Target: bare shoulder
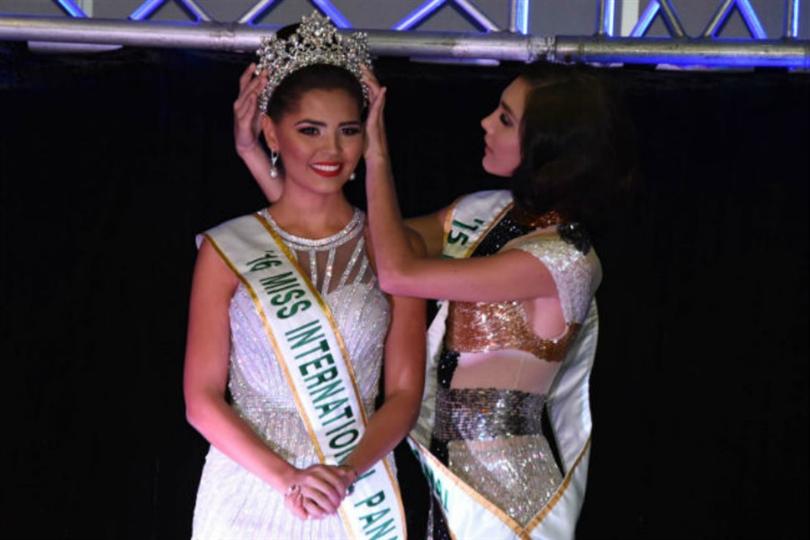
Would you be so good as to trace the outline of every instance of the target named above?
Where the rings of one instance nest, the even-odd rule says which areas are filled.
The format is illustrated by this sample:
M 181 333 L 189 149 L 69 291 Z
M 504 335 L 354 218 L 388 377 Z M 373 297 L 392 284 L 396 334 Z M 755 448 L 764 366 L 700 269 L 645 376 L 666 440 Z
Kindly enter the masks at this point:
M 207 238 L 204 238 L 199 249 L 195 265 L 194 276 L 194 288 L 204 287 L 221 290 L 225 292 L 232 292 L 236 287 L 238 283 L 238 279 L 232 270 L 226 264 L 218 252 Z

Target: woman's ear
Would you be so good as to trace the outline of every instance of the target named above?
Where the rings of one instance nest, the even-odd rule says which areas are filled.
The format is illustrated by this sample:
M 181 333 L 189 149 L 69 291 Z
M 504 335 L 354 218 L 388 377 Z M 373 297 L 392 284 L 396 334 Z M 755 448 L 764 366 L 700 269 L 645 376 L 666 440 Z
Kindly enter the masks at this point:
M 279 143 L 276 134 L 276 128 L 272 120 L 268 115 L 264 114 L 261 118 L 261 128 L 266 143 L 269 148 L 274 151 L 278 151 Z

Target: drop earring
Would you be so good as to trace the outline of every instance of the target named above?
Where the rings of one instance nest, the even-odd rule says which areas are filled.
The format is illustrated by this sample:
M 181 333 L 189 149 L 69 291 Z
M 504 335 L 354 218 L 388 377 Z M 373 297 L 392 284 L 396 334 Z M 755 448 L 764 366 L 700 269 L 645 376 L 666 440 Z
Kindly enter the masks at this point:
M 280 155 L 275 150 L 271 150 L 271 161 L 270 174 L 271 178 L 276 178 L 280 175 L 277 167 L 277 162 Z
M 352 172 L 349 177 L 349 181 L 355 180 L 356 176 L 355 172 Z

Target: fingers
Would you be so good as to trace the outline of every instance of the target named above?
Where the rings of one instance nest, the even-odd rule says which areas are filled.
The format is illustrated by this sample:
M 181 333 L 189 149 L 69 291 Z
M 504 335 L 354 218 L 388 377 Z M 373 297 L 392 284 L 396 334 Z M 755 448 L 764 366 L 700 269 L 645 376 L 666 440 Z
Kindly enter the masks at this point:
M 307 513 L 308 517 L 315 519 L 321 519 L 335 512 L 328 512 L 319 506 L 311 499 L 305 498 L 302 503 L 302 510 Z
M 370 103 L 367 123 L 369 128 L 373 128 L 375 130 L 384 130 L 383 121 L 383 116 L 385 101 L 385 97 L 387 92 L 387 88 L 381 87 Z
M 327 515 L 335 512 L 345 496 L 346 486 L 339 472 L 333 467 L 321 465 L 313 465 L 302 471 L 299 482 L 305 499 L 310 499 L 317 507 L 313 512 Z
M 244 101 L 249 98 L 257 96 L 263 89 L 267 82 L 267 75 L 264 71 L 259 76 L 254 76 L 252 68 L 256 66 L 252 63 L 240 77 L 239 82 L 239 93 L 234 103 L 234 109 L 240 108 Z
M 291 513 L 300 519 L 306 520 L 310 517 L 304 506 L 304 502 L 302 494 L 299 492 L 294 495 L 289 496 L 285 496 L 284 501 L 285 505 Z

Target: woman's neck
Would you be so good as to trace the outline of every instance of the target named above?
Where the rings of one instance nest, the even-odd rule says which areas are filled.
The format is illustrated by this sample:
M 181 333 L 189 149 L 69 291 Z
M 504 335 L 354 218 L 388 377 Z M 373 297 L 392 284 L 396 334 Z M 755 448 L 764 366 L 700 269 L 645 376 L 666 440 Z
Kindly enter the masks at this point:
M 269 211 L 275 221 L 284 230 L 296 236 L 313 239 L 324 238 L 335 234 L 344 228 L 353 216 L 354 210 L 341 192 L 322 194 L 285 189 L 279 200 L 270 207 Z

